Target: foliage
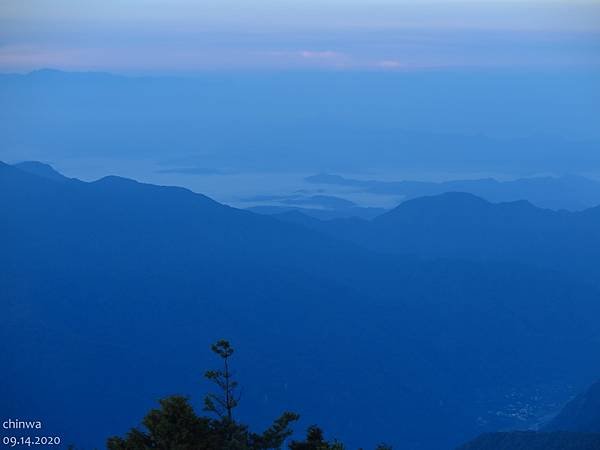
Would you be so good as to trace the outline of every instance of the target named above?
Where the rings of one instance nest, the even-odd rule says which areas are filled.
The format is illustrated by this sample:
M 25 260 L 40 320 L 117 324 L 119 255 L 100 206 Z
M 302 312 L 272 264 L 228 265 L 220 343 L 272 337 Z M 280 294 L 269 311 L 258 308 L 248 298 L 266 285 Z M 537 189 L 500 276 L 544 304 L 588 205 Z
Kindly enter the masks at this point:
M 299 419 L 298 413 L 285 412 L 263 433 L 255 433 L 249 430 L 247 426 L 234 420 L 233 410 L 238 404 L 240 396 L 237 392 L 238 384 L 234 379 L 230 366 L 230 358 L 235 351 L 227 340 L 221 340 L 212 345 L 212 349 L 223 361 L 223 369 L 206 371 L 205 377 L 216 384 L 220 392 L 208 394 L 205 398 L 204 409 L 217 417 L 206 417 L 198 416 L 186 397 L 173 396 L 160 400 L 160 407 L 149 412 L 143 420 L 143 429 L 133 428 L 123 437 L 112 437 L 107 440 L 108 450 L 148 450 L 152 449 L 171 450 L 268 450 L 281 449 L 285 442 L 292 434 L 291 424 Z M 323 431 L 318 426 L 310 426 L 304 441 L 292 441 L 289 445 L 289 450 L 344 450 L 344 446 L 337 441 L 329 442 L 324 439 Z M 379 446 L 377 450 L 390 450 L 391 447 Z
M 290 450 L 344 450 L 344 446 L 340 443 L 336 441 L 330 443 L 325 440 L 323 432 L 319 427 L 314 425 L 308 428 L 306 439 L 303 441 L 292 441 L 289 446 Z
M 158 448 L 184 450 L 198 449 L 198 450 L 215 448 L 212 445 L 217 435 L 216 428 L 210 419 L 198 417 L 186 398 L 179 396 L 172 396 L 160 401 L 160 408 L 151 410 L 142 421 L 146 431 L 142 431 L 134 428 L 123 438 L 115 437 L 108 439 L 108 448 L 112 450 L 130 450 Z
M 225 340 L 220 340 L 211 346 L 212 351 L 223 359 L 223 370 L 210 370 L 205 373 L 205 377 L 216 384 L 221 391 L 219 394 L 209 394 L 204 398 L 205 411 L 212 412 L 222 418 L 226 416 L 229 421 L 233 420 L 232 410 L 238 405 L 240 397 L 236 392 L 239 383 L 233 379 L 233 374 L 230 369 L 229 358 L 233 355 L 234 351 L 229 342 Z

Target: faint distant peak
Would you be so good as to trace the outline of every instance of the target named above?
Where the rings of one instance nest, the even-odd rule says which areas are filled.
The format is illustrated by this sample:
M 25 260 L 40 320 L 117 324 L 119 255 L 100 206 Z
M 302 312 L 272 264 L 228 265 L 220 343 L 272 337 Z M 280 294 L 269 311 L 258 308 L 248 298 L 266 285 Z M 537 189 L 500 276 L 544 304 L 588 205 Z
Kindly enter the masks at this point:
M 459 206 L 457 205 L 466 206 L 484 206 L 491 205 L 491 202 L 483 198 L 471 193 L 465 192 L 451 191 L 453 192 L 445 192 L 437 195 L 425 196 L 409 200 L 401 204 L 396 208 L 409 208 L 415 205 L 438 205 Z
M 25 76 L 35 80 L 46 80 L 59 81 L 63 80 L 67 81 L 80 80 L 103 81 L 114 80 L 122 78 L 121 76 L 105 72 L 79 71 L 72 72 L 49 68 L 44 68 L 27 73 Z
M 174 168 L 169 168 L 157 170 L 156 169 L 155 173 L 166 174 L 171 174 L 194 175 L 220 175 L 224 173 L 219 170 L 210 168 L 198 167 L 176 167 Z
M 65 181 L 70 179 L 54 169 L 51 165 L 37 161 L 25 161 L 12 165 L 16 168 L 24 172 L 41 177 L 57 181 Z
M 335 184 L 339 185 L 354 184 L 357 180 L 353 180 L 345 178 L 339 175 L 326 173 L 321 173 L 306 177 L 305 180 L 310 183 L 325 184 Z
M 27 75 L 32 76 L 59 76 L 68 74 L 69 73 L 61 70 L 49 68 L 43 68 L 41 69 L 35 70 L 28 73 Z

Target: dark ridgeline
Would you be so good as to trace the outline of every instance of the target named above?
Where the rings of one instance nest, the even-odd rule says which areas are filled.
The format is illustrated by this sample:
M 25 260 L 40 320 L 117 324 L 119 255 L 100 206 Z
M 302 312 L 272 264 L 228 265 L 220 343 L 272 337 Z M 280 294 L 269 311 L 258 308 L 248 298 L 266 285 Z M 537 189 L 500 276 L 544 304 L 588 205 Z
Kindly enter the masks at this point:
M 585 392 L 579 395 L 569 402 L 552 421 L 543 427 L 542 431 L 520 431 L 493 433 L 487 433 L 460 447 L 456 450 L 501 450 L 505 449 L 516 450 L 596 450 L 600 449 L 600 381 L 598 381 Z
M 596 264 L 600 257 L 600 206 L 576 212 L 556 211 L 536 207 L 526 201 L 492 203 L 471 194 L 459 192 L 451 192 L 407 201 L 394 209 L 370 221 L 354 219 L 323 221 L 302 217 L 300 213 L 277 215 L 280 220 L 299 224 L 379 252 L 418 256 L 425 258 L 456 258 L 483 261 L 503 261 L 520 262 L 547 269 L 561 271 L 589 282 L 597 282 L 600 278 L 600 265 Z
M 55 181 L 59 181 L 64 182 L 68 181 L 69 179 L 57 171 L 51 166 L 37 161 L 23 161 L 25 162 L 18 163 L 13 166 L 25 172 Z
M 458 448 L 457 450 L 569 450 L 596 450 L 600 449 L 600 434 L 577 433 L 571 432 L 552 432 L 544 433 L 529 431 L 517 431 L 513 432 L 507 432 L 491 433 L 483 435 L 472 441 Z
M 568 431 L 594 433 L 600 433 L 600 380 L 594 384 L 585 392 L 577 396 L 567 404 L 555 418 L 543 428 L 547 431 Z
M 6 350 L 0 353 L 0 364 L 4 369 L 0 388 L 3 410 L 12 415 L 27 414 L 46 418 L 47 425 L 80 446 L 101 445 L 107 435 L 123 433 L 160 398 L 178 392 L 194 393 L 198 388 L 198 374 L 207 364 L 200 352 L 216 334 L 228 336 L 245 349 L 238 362 L 248 387 L 238 416 L 252 427 L 265 428 L 283 405 L 320 425 L 351 447 L 372 447 L 380 439 L 421 450 L 451 448 L 482 432 L 515 425 L 510 419 L 498 419 L 493 408 L 502 408 L 506 392 L 551 382 L 580 385 L 600 373 L 600 343 L 598 290 L 568 275 L 527 266 L 516 250 L 514 262 L 487 254 L 491 240 L 506 253 L 521 245 L 513 222 L 507 222 L 507 208 L 537 226 L 547 216 L 560 221 L 564 213 L 548 213 L 524 204 L 497 206 L 472 197 L 456 205 L 457 194 L 422 200 L 426 204 L 450 201 L 426 228 L 421 220 L 430 214 L 417 200 L 375 220 L 395 250 L 430 248 L 428 238 L 461 259 L 428 261 L 377 252 L 343 240 L 345 230 L 333 238 L 318 230 L 231 208 L 184 189 L 148 185 L 113 176 L 91 183 L 48 176 L 49 171 L 0 164 L 0 244 L 1 338 Z M 472 210 L 487 211 L 476 226 L 493 225 L 485 240 L 472 233 L 472 239 L 486 251 L 467 245 L 468 233 L 434 235 L 442 226 L 461 232 L 459 217 L 472 219 Z M 565 261 L 576 253 L 579 240 L 558 236 L 570 243 Z M 596 215 L 589 210 L 576 216 L 593 225 Z M 442 239 L 466 240 L 464 255 L 454 253 L 459 244 Z M 453 204 L 458 218 L 450 221 Z

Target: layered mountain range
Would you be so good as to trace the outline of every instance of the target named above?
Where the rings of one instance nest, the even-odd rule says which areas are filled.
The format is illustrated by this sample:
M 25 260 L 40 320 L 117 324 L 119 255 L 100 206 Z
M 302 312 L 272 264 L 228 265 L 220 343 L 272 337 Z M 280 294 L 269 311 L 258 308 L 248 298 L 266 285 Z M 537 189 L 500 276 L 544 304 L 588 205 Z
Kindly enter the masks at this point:
M 0 353 L 2 410 L 12 417 L 44 417 L 46 428 L 64 436 L 64 441 L 85 447 L 101 446 L 107 436 L 126 432 L 161 396 L 185 392 L 199 405 L 205 387 L 200 380 L 211 356 L 202 351 L 217 338 L 225 337 L 236 345 L 236 370 L 245 390 L 239 416 L 252 425 L 262 426 L 283 408 L 295 411 L 353 447 L 373 445 L 383 439 L 408 449 L 450 449 L 485 431 L 538 422 L 571 394 L 548 386 L 583 386 L 600 373 L 600 332 L 596 319 L 600 314 L 599 290 L 592 280 L 600 216 L 595 208 L 575 214 L 542 210 L 527 203 L 492 204 L 470 195 L 452 193 L 405 202 L 397 209 L 369 221 L 319 221 L 303 216 L 270 217 L 232 208 L 185 189 L 150 185 L 112 176 L 90 183 L 68 178 L 37 162 L 14 166 L 0 163 L 0 290 L 0 337 L 6 350 Z M 503 414 L 518 395 L 533 412 L 527 417 Z

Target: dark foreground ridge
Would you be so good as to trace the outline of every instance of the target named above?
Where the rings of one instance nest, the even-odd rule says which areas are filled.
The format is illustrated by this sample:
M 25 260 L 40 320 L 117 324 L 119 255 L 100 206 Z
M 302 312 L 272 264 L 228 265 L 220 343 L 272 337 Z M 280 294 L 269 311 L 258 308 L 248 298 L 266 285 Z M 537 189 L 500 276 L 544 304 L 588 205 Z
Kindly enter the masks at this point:
M 522 431 L 487 433 L 460 447 L 456 450 L 600 450 L 600 381 L 598 381 L 585 392 L 577 396 L 563 407 L 560 413 L 540 432 L 530 431 Z
M 600 434 L 569 432 L 544 432 L 522 431 L 517 431 L 513 432 L 504 432 L 484 434 L 473 441 L 458 448 L 457 450 L 596 450 L 600 449 Z
M 579 395 L 569 402 L 555 418 L 544 429 L 548 431 L 565 430 L 595 433 L 600 433 L 600 380 L 594 384 L 585 392 Z

